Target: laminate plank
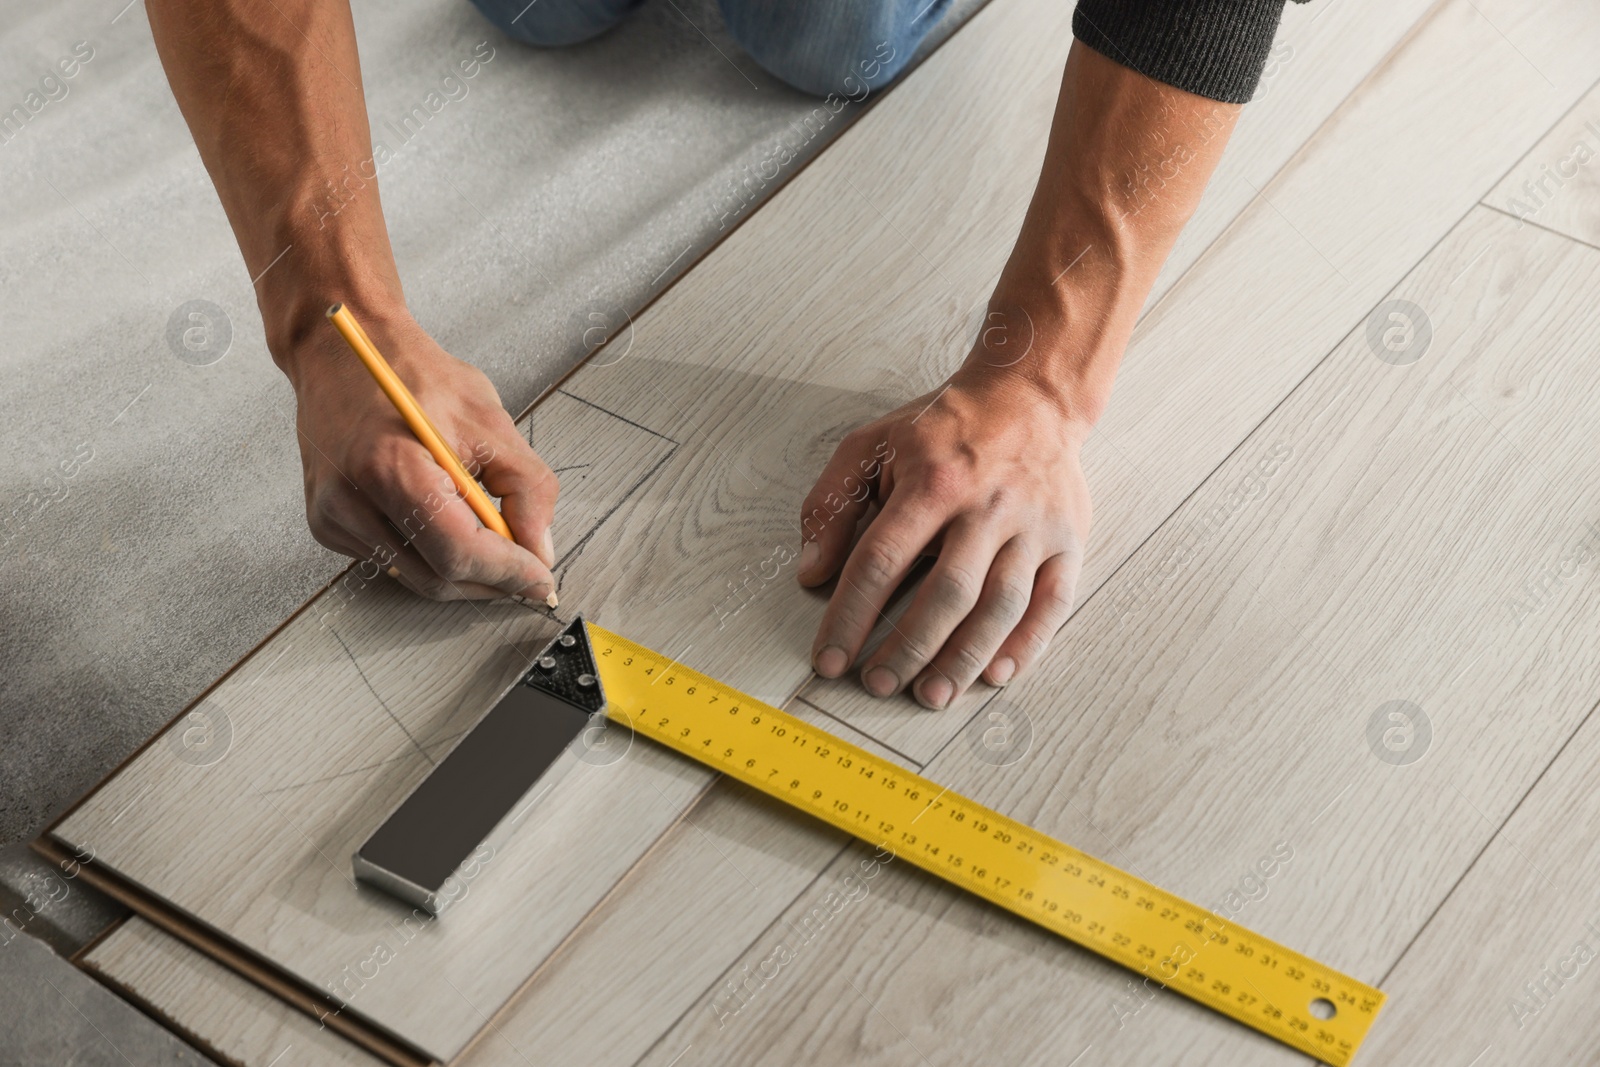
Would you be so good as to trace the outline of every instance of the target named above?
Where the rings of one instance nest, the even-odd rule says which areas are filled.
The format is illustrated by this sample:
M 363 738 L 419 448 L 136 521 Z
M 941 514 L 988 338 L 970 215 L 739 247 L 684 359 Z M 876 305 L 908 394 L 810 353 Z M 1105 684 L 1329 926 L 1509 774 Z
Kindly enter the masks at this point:
M 923 773 L 1372 983 L 1392 966 L 1592 707 L 1600 676 L 1600 583 L 1571 577 L 1530 601 L 1579 546 L 1599 543 L 1600 457 L 1582 445 L 1600 413 L 1590 358 L 1600 334 L 1600 252 L 1478 207 L 1390 295 L 1426 309 L 1432 338 L 1407 365 L 1360 329 L 1337 347 L 1065 629 L 1045 671 L 1005 695 L 1031 721 L 1033 748 L 1015 765 L 998 769 L 970 745 L 950 745 Z M 716 1011 L 719 982 L 642 1062 L 739 1063 L 1059 1062 L 1233 1064 L 1301 1062 L 1300 1056 L 1171 994 L 1144 994 L 1126 973 L 919 873 L 889 866 L 859 905 L 841 913 L 828 946 L 798 961 L 776 990 L 733 1020 Z M 1251 479 L 1264 488 L 1133 618 L 1124 615 L 1115 591 L 1160 567 L 1193 527 Z M 1431 991 L 1453 979 L 1437 954 L 1415 970 L 1408 1019 L 1431 1013 L 1436 1031 L 1470 1022 L 1485 1010 L 1482 999 L 1445 1014 Z M 1409 1055 L 1362 1062 L 1441 1062 L 1403 1021 L 1392 1032 Z M 1438 947 L 1494 960 L 1458 925 Z M 1421 710 L 1431 729 L 1411 728 L 1389 717 L 1395 700 Z M 823 874 L 824 883 L 868 855 L 852 845 Z M 1273 854 L 1289 856 L 1265 879 L 1251 869 Z M 762 956 L 761 941 L 735 961 L 735 974 Z M 784 916 L 818 906 L 809 889 Z M 1565 918 L 1595 912 L 1580 893 Z M 1530 960 L 1567 946 L 1542 939 Z
M 79 963 L 222 1062 L 237 1067 L 298 1067 L 309 1064 L 331 1067 L 379 1067 L 381 1061 L 209 958 L 134 916 L 84 955 Z
M 1146 303 L 1147 310 L 1158 302 L 1286 164 L 1305 145 L 1427 12 L 1434 0 L 1386 3 L 1336 1 L 1286 5 L 1257 93 L 1241 115 L 1227 148 L 1192 219 L 1179 237 Z
M 1583 97 L 1484 199 L 1484 203 L 1526 222 L 1559 232 L 1592 245 L 1600 246 L 1600 85 Z
M 1393 1001 L 1369 1041 L 1368 1063 L 1451 1062 L 1480 1067 L 1593 1062 L 1600 988 L 1591 975 L 1600 938 L 1600 917 L 1592 887 L 1600 876 L 1600 850 L 1596 849 L 1594 827 L 1600 823 L 1600 723 L 1591 715 L 1542 778 L 1498 829 L 1486 848 L 1384 981 Z M 1483 818 L 1479 783 L 1465 779 L 1451 783 L 1455 802 L 1471 818 Z M 1592 558 L 1565 581 L 1591 583 Z
M 806 817 L 754 791 L 724 783 L 698 804 L 609 896 L 456 1062 L 457 1067 L 535 1062 L 631 1065 L 667 1031 L 740 953 L 770 928 L 774 914 L 747 906 L 751 895 L 795 898 L 847 847 L 843 834 L 821 832 Z M 858 882 L 845 883 L 847 875 L 836 878 L 839 894 L 859 893 Z M 825 922 L 826 906 L 810 923 Z
M 357 1014 L 442 1060 L 457 1052 L 533 967 L 593 905 L 595 891 L 582 876 L 616 882 L 664 828 L 634 814 L 662 808 L 660 789 L 697 792 L 702 778 L 665 752 L 641 751 L 623 781 L 602 765 L 585 765 L 561 783 L 560 793 L 492 836 L 494 876 L 473 879 L 461 900 L 439 921 L 420 922 L 408 908 L 352 881 L 349 856 L 448 745 L 475 720 L 557 627 L 546 615 L 514 604 L 433 604 L 414 599 L 386 580 L 361 581 L 358 575 L 329 589 L 204 698 L 197 717 L 180 720 L 66 817 L 54 835 L 311 985 L 341 999 Z M 558 392 L 533 417 L 533 435 L 553 466 L 571 468 L 555 518 L 561 571 L 568 579 L 599 585 L 608 563 L 581 546 L 629 506 L 651 508 L 655 478 L 677 453 L 672 441 Z M 375 978 L 364 975 L 375 955 L 388 955 Z M 529 900 L 539 901 L 541 923 L 525 920 Z M 594 822 L 617 829 L 596 843 Z
M 1594 71 L 1581 57 L 1600 43 L 1600 11 L 1587 4 L 1537 6 L 1453 1 L 1442 5 L 1377 71 L 1275 178 L 1188 275 L 1143 319 L 1132 340 L 1110 406 L 1091 442 L 1119 457 L 1132 477 L 1116 478 L 1085 464 L 1098 509 L 1077 594 L 1081 605 L 1308 371 L 1589 87 Z M 922 710 L 908 697 L 877 701 L 851 676 L 808 684 L 804 698 L 915 759 L 928 761 L 994 693 L 980 684 L 940 714 Z M 1161 585 L 1124 588 L 1117 594 L 1134 615 Z M 1212 535 L 1203 522 L 1191 534 L 1200 545 Z M 1184 567 L 1181 551 L 1168 566 Z

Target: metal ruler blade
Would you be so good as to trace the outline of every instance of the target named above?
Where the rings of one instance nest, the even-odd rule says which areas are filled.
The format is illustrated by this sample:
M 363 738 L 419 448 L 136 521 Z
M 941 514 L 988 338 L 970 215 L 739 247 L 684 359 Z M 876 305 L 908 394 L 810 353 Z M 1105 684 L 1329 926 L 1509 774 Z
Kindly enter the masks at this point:
M 1336 1067 L 1348 1065 L 1386 999 L 1382 992 L 935 783 L 592 623 L 590 635 L 612 720 L 934 875 L 1262 1033 Z

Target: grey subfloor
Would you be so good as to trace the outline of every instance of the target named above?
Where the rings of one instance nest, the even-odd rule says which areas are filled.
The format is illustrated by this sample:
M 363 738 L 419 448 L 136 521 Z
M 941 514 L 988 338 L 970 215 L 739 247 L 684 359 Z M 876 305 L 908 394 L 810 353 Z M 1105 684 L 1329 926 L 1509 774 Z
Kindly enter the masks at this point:
M 11 1067 L 201 1067 L 211 1061 L 61 957 L 43 942 L 19 932 L 6 941 L 6 933 L 0 933 L 0 1018 L 0 1064 Z
M 0 486 L 0 847 L 0 900 L 8 913 L 51 872 L 22 846 L 345 566 L 305 530 L 291 391 L 268 359 L 252 289 L 219 204 L 164 80 L 139 0 L 76 0 L 48 5 L 0 0 L 0 114 L 24 102 L 63 56 L 93 52 L 72 80 L 45 84 L 47 101 L 18 133 L 0 132 L 0 418 L 5 447 Z M 355 5 L 369 109 L 378 139 L 483 40 L 496 51 L 460 95 L 407 138 L 380 179 L 392 236 L 413 313 L 448 350 L 486 370 L 515 414 L 584 356 L 598 328 L 621 325 L 752 209 L 735 195 L 735 182 L 780 154 L 794 157 L 761 191 L 768 195 L 860 113 L 854 105 L 812 134 L 802 120 L 829 111 L 763 73 L 727 36 L 713 0 L 650 0 L 617 30 L 562 52 L 523 48 L 498 36 L 464 0 Z M 74 896 L 0 950 L 9 1024 L 0 1063 L 101 1062 L 117 1048 L 139 1048 L 135 1063 L 180 1062 L 150 1020 L 112 999 L 44 944 L 70 949 L 117 913 L 79 885 Z M 211 331 L 175 343 L 169 326 L 201 300 Z M 923 49 L 932 48 L 984 1 L 960 0 Z

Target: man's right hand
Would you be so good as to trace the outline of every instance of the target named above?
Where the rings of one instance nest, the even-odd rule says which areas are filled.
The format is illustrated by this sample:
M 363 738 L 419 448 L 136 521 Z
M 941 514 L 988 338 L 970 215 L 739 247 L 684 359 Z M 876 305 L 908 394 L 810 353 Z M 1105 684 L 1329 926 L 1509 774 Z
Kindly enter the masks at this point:
M 519 433 L 486 375 L 447 353 L 406 314 L 383 316 L 352 306 L 370 336 L 469 471 L 496 497 L 516 543 L 485 528 L 332 326 L 306 332 L 295 351 L 277 355 L 293 384 L 298 400 L 297 428 L 304 473 L 307 514 L 312 534 L 326 547 L 379 565 L 412 591 L 436 600 L 489 599 L 516 593 L 543 602 L 554 590 L 551 521 L 558 490 L 556 477 Z
M 337 551 L 374 563 L 414 591 L 436 599 L 491 598 L 517 593 L 543 602 L 554 590 L 550 525 L 557 489 L 555 476 L 517 432 L 486 376 L 443 351 L 408 315 L 381 208 L 375 151 L 367 118 L 353 22 L 347 0 L 148 0 L 152 34 L 176 97 L 237 237 L 261 309 L 268 347 L 295 387 L 309 524 L 316 540 Z M 500 504 L 516 543 L 485 528 L 322 313 L 331 302 L 346 302 L 446 440 Z

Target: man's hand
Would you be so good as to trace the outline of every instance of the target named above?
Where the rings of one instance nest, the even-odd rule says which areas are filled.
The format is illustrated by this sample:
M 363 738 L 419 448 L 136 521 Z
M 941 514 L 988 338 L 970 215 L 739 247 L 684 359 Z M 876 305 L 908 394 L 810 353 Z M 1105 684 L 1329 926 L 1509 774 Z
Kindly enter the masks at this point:
M 408 315 L 379 198 L 377 155 L 368 124 L 353 22 L 347 0 L 150 0 L 147 9 L 155 42 L 174 92 L 235 232 L 260 305 L 269 350 L 295 386 L 308 518 L 316 540 L 335 550 L 372 562 L 418 593 L 443 600 L 520 594 L 543 601 L 553 590 L 550 522 L 557 491 L 554 475 L 518 434 L 486 376 L 444 352 Z M 484 528 L 443 472 L 323 316 L 328 304 L 347 302 L 453 450 L 500 502 L 516 544 Z M 463 78 L 475 75 L 474 59 L 457 63 Z
M 980 677 L 1003 686 L 1037 660 L 1070 613 L 1090 523 L 1089 495 L 1080 466 L 1080 448 L 1108 400 L 1117 365 L 1160 268 L 1204 188 L 1237 117 L 1239 109 L 1163 85 L 1075 42 L 1069 57 L 1039 184 L 971 357 L 943 388 L 847 435 L 803 505 L 799 581 L 814 586 L 840 574 L 812 651 L 818 674 L 837 678 L 853 664 L 888 598 L 923 554 L 936 550 L 937 560 L 903 618 L 862 665 L 863 685 L 876 696 L 892 695 L 906 685 L 927 708 L 942 709 Z M 1007 353 L 1007 325 L 1027 325 L 1023 355 Z M 882 507 L 852 550 L 857 527 L 875 497 Z
M 1079 465 L 1079 450 L 1090 428 L 1066 403 L 1020 376 L 1004 376 L 969 366 L 943 387 L 847 435 L 804 503 L 800 582 L 811 587 L 840 574 L 813 648 L 813 663 L 823 677 L 837 677 L 851 667 L 890 596 L 922 555 L 937 546 L 937 559 L 911 604 L 882 644 L 862 664 L 863 684 L 876 696 L 889 696 L 908 684 L 922 705 L 940 710 L 982 675 L 992 685 L 1003 685 L 1038 658 L 1070 612 L 1091 516 L 1089 494 Z M 882 506 L 852 552 L 855 530 L 873 498 Z
M 557 478 L 519 434 L 489 380 L 480 371 L 450 356 L 406 315 L 364 319 L 364 325 L 450 446 L 500 503 L 516 544 L 483 527 L 453 485 L 332 328 L 306 336 L 295 353 L 280 359 L 293 381 L 298 399 L 297 426 L 304 470 L 307 512 L 312 533 L 324 546 L 357 558 L 372 560 L 413 591 L 438 600 L 494 598 L 516 593 L 542 602 L 554 590 L 550 525 L 557 492 Z

